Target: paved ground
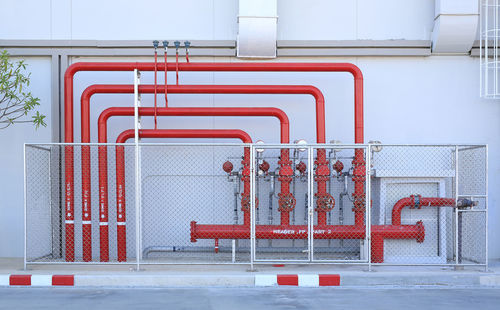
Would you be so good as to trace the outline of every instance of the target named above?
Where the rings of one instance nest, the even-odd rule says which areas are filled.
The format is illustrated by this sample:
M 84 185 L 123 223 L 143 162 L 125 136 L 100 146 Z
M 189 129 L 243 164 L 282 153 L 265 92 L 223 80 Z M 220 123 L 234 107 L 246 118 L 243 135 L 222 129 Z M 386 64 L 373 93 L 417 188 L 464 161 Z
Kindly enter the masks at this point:
M 500 289 L 476 288 L 434 288 L 195 288 L 127 289 L 105 288 L 100 289 L 58 288 L 0 288 L 0 309 L 93 309 L 154 309 L 160 306 L 164 309 L 213 309 L 222 310 L 226 309 L 237 310 L 255 309 L 260 310 L 279 309 L 347 309 L 351 310 L 362 309 L 403 309 L 407 310 L 418 309 L 451 309 L 456 310 L 465 309 L 498 310 L 500 306 Z

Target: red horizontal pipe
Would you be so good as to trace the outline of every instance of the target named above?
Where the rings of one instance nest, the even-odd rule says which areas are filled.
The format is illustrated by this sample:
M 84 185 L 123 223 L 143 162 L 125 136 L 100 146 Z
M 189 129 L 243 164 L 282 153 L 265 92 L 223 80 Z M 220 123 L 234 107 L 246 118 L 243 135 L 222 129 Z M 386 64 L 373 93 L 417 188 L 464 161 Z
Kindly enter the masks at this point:
M 118 261 L 123 262 L 127 260 L 126 243 L 126 215 L 125 186 L 125 157 L 124 146 L 116 146 L 116 184 L 117 206 L 117 255 Z M 154 130 L 142 129 L 139 132 L 139 138 L 232 138 L 239 139 L 244 143 L 252 143 L 252 139 L 245 131 L 233 129 L 215 130 L 217 129 L 158 129 Z M 129 139 L 135 137 L 135 129 L 130 129 L 122 132 L 116 139 L 116 143 L 124 143 Z M 249 161 L 249 149 L 245 147 L 245 159 Z
M 392 225 L 401 225 L 401 213 L 403 208 L 416 206 L 416 202 L 415 197 L 411 197 L 403 198 L 398 201 L 394 206 L 392 210 Z M 419 205 L 423 207 L 429 206 L 438 207 L 446 206 L 450 206 L 454 207 L 456 204 L 455 199 L 450 198 L 428 197 L 420 197 Z
M 236 129 L 155 129 L 157 130 L 149 129 L 139 129 L 139 138 L 229 138 L 240 139 L 244 143 L 252 143 L 252 139 L 245 131 Z M 135 137 L 135 129 L 129 129 L 122 132 L 116 139 L 116 143 L 125 143 L 127 140 Z
M 247 225 L 201 225 L 192 220 L 191 225 L 191 241 L 195 242 L 199 239 L 246 239 L 250 238 L 250 227 Z M 376 225 L 372 226 L 372 234 L 379 235 L 386 239 L 418 239 L 419 242 L 423 242 L 425 235 L 424 225 L 420 222 L 414 225 Z M 256 239 L 307 239 L 307 225 L 256 225 Z M 364 226 L 361 227 L 353 225 L 314 225 L 314 239 L 364 239 L 366 230 Z
M 316 129 L 317 143 L 326 143 L 325 124 L 325 103 L 323 94 L 319 89 L 313 86 L 305 85 L 167 85 L 167 91 L 172 94 L 304 94 L 311 95 L 315 98 L 316 108 Z M 90 142 L 90 100 L 93 95 L 99 93 L 113 94 L 120 93 L 134 93 L 134 85 L 105 85 L 95 84 L 86 88 L 82 94 L 81 99 L 81 133 L 82 135 L 81 142 L 86 143 Z M 154 85 L 139 85 L 139 93 L 154 93 L 155 89 Z M 165 92 L 165 89 L 158 89 L 159 93 Z

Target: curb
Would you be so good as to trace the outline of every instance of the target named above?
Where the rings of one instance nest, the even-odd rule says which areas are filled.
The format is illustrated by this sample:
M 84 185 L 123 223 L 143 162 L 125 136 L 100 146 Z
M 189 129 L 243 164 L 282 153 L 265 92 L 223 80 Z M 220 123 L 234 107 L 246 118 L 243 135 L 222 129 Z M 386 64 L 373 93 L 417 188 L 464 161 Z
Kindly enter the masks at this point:
M 218 274 L 204 275 L 185 275 L 177 274 L 173 275 L 151 274 L 136 275 L 110 274 L 47 275 L 33 274 L 0 274 L 0 287 L 276 287 L 285 286 L 308 287 L 328 287 L 391 286 L 461 286 L 484 287 L 500 287 L 500 274 L 486 275 L 414 275 L 410 276 L 396 275 L 385 275 L 377 274 L 373 275 L 327 274 L 267 274 L 245 275 L 222 275 Z
M 74 286 L 75 280 L 74 282 L 75 275 L 0 275 L 0 286 L 39 286 L 43 287 L 52 286 Z
M 340 275 L 336 274 L 277 274 L 268 275 L 262 274 L 264 275 L 255 275 L 255 286 L 293 286 L 308 287 L 331 286 L 340 286 Z

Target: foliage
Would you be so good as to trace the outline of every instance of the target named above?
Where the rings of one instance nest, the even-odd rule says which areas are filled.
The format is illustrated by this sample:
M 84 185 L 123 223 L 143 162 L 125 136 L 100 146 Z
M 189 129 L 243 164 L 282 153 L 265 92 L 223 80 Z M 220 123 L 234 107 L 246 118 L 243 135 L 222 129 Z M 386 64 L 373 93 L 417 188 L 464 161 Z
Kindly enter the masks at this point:
M 15 123 L 33 123 L 37 129 L 40 126 L 46 126 L 45 120 L 45 115 L 39 113 L 39 111 L 35 111 L 36 107 L 40 105 L 40 99 L 33 96 L 27 89 L 30 84 L 30 77 L 31 73 L 26 74 L 26 65 L 24 60 L 13 62 L 9 60 L 9 54 L 4 50 L 0 55 L 0 129 L 3 129 Z M 31 119 L 26 119 L 27 114 L 32 114 Z

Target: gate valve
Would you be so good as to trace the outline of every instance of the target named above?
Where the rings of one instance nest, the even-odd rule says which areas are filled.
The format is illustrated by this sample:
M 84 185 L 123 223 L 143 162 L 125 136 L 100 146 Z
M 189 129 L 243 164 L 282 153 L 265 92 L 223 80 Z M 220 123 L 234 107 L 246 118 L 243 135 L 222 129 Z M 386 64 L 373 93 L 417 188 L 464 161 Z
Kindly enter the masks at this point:
M 230 161 L 226 161 L 226 163 L 225 161 L 222 167 L 225 172 L 229 174 L 231 173 L 233 169 L 233 165 Z
M 279 197 L 278 202 L 279 206 L 278 210 L 281 212 L 288 212 L 292 211 L 295 207 L 296 203 L 296 200 L 292 193 L 279 193 L 278 196 Z
M 242 194 L 241 201 L 241 210 L 244 211 L 249 211 L 250 209 L 250 203 L 251 205 L 250 196 L 247 194 Z M 259 201 L 257 197 L 255 197 L 255 207 L 257 208 L 259 204 Z
M 342 172 L 344 168 L 344 167 L 343 163 L 339 160 L 338 160 L 333 164 L 332 168 L 337 172 L 338 176 L 342 176 Z
M 324 212 L 328 212 L 332 210 L 334 208 L 335 204 L 335 199 L 331 195 L 327 193 L 322 193 L 324 194 L 314 194 L 317 198 L 316 202 L 317 206 L 316 211 Z
M 300 172 L 301 175 L 305 175 L 304 174 L 307 168 L 306 164 L 302 161 L 300 161 L 296 166 L 296 170 Z
M 464 198 L 462 198 L 457 200 L 457 205 L 456 203 L 457 208 L 462 209 L 471 208 L 471 209 L 476 206 L 477 206 L 479 202 Z
M 266 175 L 269 169 L 270 169 L 270 165 L 267 161 L 263 160 L 261 164 L 259 165 L 259 169 L 263 171 Z

